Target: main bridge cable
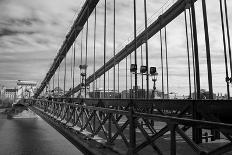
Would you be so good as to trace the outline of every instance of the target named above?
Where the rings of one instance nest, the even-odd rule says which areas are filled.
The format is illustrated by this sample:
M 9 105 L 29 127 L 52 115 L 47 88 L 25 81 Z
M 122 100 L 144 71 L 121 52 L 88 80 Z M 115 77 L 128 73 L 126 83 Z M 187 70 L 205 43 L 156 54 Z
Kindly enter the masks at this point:
M 75 40 L 77 36 L 78 36 L 90 14 L 91 14 L 93 10 L 96 6 L 98 4 L 99 0 L 87 0 L 89 1 L 85 1 L 85 2 L 73 25 L 72 25 L 71 29 L 66 36 L 65 40 L 62 45 L 57 55 L 54 60 L 54 61 L 45 77 L 41 83 L 41 84 L 34 96 L 32 97 L 37 98 L 46 86 L 47 82 L 51 80 L 52 77 L 55 73 L 59 65 L 62 61 L 64 57 L 68 52 L 72 44 Z M 89 15 L 87 15 L 87 11 L 86 8 L 89 7 Z M 74 30 L 75 28 L 77 31 L 77 33 L 75 37 Z M 86 5 L 89 4 L 89 6 Z
M 226 76 L 225 81 L 226 79 L 227 91 L 227 95 L 229 100 L 230 98 L 230 93 L 229 82 L 228 71 L 228 67 L 227 60 L 228 62 L 227 57 L 227 51 L 226 46 L 225 35 L 224 22 L 224 18 L 222 4 L 222 0 L 220 0 L 220 8 L 221 20 L 222 32 L 223 36 L 224 54 L 225 64 Z
M 228 19 L 227 3 L 227 0 L 224 1 L 225 16 L 226 18 L 225 17 L 226 21 L 227 35 L 228 42 L 229 54 L 229 58 L 230 64 L 231 74 L 230 81 L 232 84 L 232 61 L 231 48 L 230 37 L 230 33 Z
M 188 26 L 187 19 L 186 10 L 184 11 L 185 23 L 186 37 L 186 42 L 187 52 L 188 66 L 188 71 L 189 85 L 189 98 L 191 98 L 191 76 L 190 63 L 189 48 L 189 43 L 188 30 Z
M 148 35 L 148 39 L 149 39 L 153 36 L 158 33 L 160 29 L 164 27 L 173 20 L 184 11 L 186 5 L 186 1 L 184 0 L 179 0 L 168 9 L 163 13 L 162 18 L 162 23 L 160 26 L 159 21 L 160 19 L 155 20 L 154 22 L 150 24 L 150 25 L 147 29 L 147 31 L 144 30 L 144 31 L 140 33 L 137 37 L 137 47 L 141 46 L 142 43 L 145 38 L 146 40 L 146 34 Z M 135 42 L 134 44 L 135 40 L 133 40 L 130 42 L 122 49 L 115 55 L 115 58 L 116 62 L 120 62 L 122 60 L 131 53 L 134 52 L 135 46 L 134 48 Z M 114 65 L 114 58 L 111 58 L 106 64 L 106 68 L 105 68 L 107 71 L 113 67 Z M 72 90 L 66 93 L 66 96 L 70 96 L 73 93 L 80 90 L 80 86 L 82 85 L 78 85 Z M 104 74 L 104 66 L 102 66 L 95 73 L 97 77 L 99 77 Z M 87 83 L 91 83 L 93 80 L 93 75 L 90 75 L 87 80 Z M 198 0 L 192 0 L 192 3 L 194 3 Z

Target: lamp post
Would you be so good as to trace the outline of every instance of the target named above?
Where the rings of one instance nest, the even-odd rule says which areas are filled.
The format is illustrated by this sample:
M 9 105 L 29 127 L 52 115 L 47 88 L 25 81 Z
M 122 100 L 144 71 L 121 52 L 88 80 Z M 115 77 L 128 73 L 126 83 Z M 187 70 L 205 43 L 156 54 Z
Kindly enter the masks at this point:
M 154 82 L 153 85 L 153 95 L 155 99 L 155 97 L 156 83 L 158 74 L 156 70 L 156 67 L 150 67 L 150 74 L 152 77 L 152 81 Z
M 81 95 L 84 88 L 85 90 L 85 97 L 86 95 L 86 90 L 85 81 L 86 75 L 87 65 L 80 65 L 79 68 L 80 68 L 81 82 L 81 93 L 80 91 Z
M 153 91 L 152 91 L 155 98 L 156 83 L 158 74 L 156 70 L 156 67 L 150 67 L 150 75 L 148 72 L 148 67 L 146 66 L 141 66 L 140 69 L 140 73 L 136 73 L 137 69 L 137 65 L 135 64 L 131 64 L 130 72 L 133 74 L 135 74 L 148 75 L 152 77 L 152 81 L 154 82 L 153 87 Z M 136 87 L 135 89 L 137 89 Z M 149 93 L 148 91 L 147 93 Z

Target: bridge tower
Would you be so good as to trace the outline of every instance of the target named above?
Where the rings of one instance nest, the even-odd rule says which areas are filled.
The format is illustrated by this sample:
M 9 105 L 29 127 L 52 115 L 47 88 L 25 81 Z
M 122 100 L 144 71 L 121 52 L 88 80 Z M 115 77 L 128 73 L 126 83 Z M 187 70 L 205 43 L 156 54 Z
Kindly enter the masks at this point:
M 17 95 L 17 99 L 19 100 L 23 98 L 27 98 L 25 99 L 32 97 L 34 95 L 34 91 L 36 87 L 37 83 L 36 82 L 30 81 L 18 80 L 17 84 L 18 90 Z

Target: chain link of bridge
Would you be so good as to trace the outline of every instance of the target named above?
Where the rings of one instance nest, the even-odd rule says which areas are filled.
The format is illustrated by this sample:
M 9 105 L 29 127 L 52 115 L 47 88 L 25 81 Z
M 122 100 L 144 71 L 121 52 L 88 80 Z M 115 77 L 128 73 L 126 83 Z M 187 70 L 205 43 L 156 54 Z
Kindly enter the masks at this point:
M 144 26 L 141 31 L 137 31 L 137 16 L 139 7 L 136 0 L 128 1 L 133 8 L 133 39 L 129 40 L 116 54 L 116 26 L 117 8 L 115 0 L 111 1 L 113 9 L 108 8 L 107 0 L 102 1 L 101 9 L 104 19 L 101 26 L 103 35 L 102 52 L 103 58 L 96 57 L 98 12 L 97 12 L 99 0 L 87 0 L 84 4 L 65 39 L 49 70 L 33 98 L 22 100 L 29 108 L 40 116 L 64 136 L 85 154 L 127 154 L 131 155 L 138 154 L 196 154 L 204 154 L 215 155 L 229 153 L 232 149 L 232 127 L 231 114 L 232 106 L 230 94 L 232 67 L 229 24 L 227 5 L 227 0 L 217 0 L 219 13 L 221 18 L 221 35 L 223 42 L 226 74 L 225 85 L 227 92 L 227 100 L 216 100 L 213 96 L 213 89 L 211 53 L 207 8 L 210 4 L 210 0 L 178 0 L 170 1 L 162 10 L 157 18 L 148 23 L 147 14 L 147 1 L 143 0 Z M 168 56 L 167 27 L 173 20 L 184 17 L 184 24 L 186 40 L 189 97 L 185 99 L 171 99 L 169 95 Z M 201 13 L 204 41 L 204 45 L 206 58 L 204 62 L 207 66 L 207 74 L 208 94 L 202 97 L 199 52 L 199 34 L 195 6 L 197 2 L 201 7 Z M 154 51 L 149 50 L 149 40 L 156 35 L 160 36 L 161 74 L 161 92 L 157 92 L 157 68 L 150 65 L 151 59 L 148 54 Z M 107 60 L 109 53 L 107 46 L 107 29 L 112 28 L 107 23 L 107 12 L 112 16 L 113 49 L 111 53 L 111 58 Z M 103 62 L 103 66 L 96 67 L 97 60 Z M 95 22 L 90 26 L 90 17 Z M 77 38 L 81 39 L 80 44 L 76 44 Z M 89 42 L 89 36 L 93 37 L 93 42 Z M 67 71 L 71 74 L 71 81 L 68 77 Z M 92 66 L 93 74 L 88 70 Z M 119 74 L 126 74 L 125 78 Z M 71 70 L 66 67 L 70 64 Z M 103 89 L 97 89 L 102 85 Z M 93 61 L 88 59 L 94 57 Z M 71 60 L 67 55 L 70 54 Z

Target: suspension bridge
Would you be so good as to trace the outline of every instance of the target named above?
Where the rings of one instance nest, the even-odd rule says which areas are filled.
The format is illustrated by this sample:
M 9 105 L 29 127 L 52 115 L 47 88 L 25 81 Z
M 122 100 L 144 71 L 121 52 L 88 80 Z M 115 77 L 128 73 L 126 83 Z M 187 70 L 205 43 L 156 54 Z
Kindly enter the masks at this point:
M 150 21 L 147 14 L 147 0 L 142 1 L 142 5 L 138 5 L 138 0 L 128 1 L 128 5 L 133 7 L 133 16 L 129 17 L 133 19 L 132 37 L 120 48 L 116 49 L 116 37 L 120 30 L 116 26 L 120 19 L 117 4 L 114 0 L 110 3 L 106 0 L 86 0 L 58 52 L 49 70 L 32 98 L 23 99 L 18 102 L 27 106 L 57 130 L 85 154 L 146 154 L 150 153 L 159 154 L 187 154 L 205 154 L 214 155 L 228 153 L 232 150 L 232 130 L 231 113 L 232 107 L 230 93 L 232 66 L 229 19 L 227 0 L 216 0 L 217 11 L 220 33 L 215 36 L 209 35 L 209 30 L 216 27 L 209 26 L 207 9 L 212 3 L 208 0 L 178 0 L 168 1 Z M 187 78 L 188 83 L 183 90 L 187 92 L 187 97 L 180 99 L 171 97 L 171 74 L 169 54 L 173 52 L 182 55 L 177 51 L 170 50 L 169 45 L 173 40 L 168 40 L 171 31 L 176 31 L 168 26 L 177 19 L 181 19 L 180 25 L 184 28 L 185 43 L 184 47 L 187 72 Z M 214 93 L 211 54 L 212 48 L 211 39 L 218 39 L 223 38 L 221 43 L 225 73 L 224 77 L 225 81 L 221 87 L 225 88 L 227 94 L 225 99 L 219 100 L 214 97 Z M 103 57 L 98 56 L 99 39 L 97 35 L 100 29 L 103 36 L 100 46 L 104 48 L 100 52 Z M 205 75 L 207 88 L 208 92 L 203 95 L 201 78 Z M 207 74 L 200 74 L 201 63 L 207 64 Z M 143 16 L 143 26 L 138 30 L 138 15 Z M 160 57 L 160 64 L 153 66 L 154 57 Z M 150 49 L 151 44 L 159 45 L 158 52 Z M 200 61 L 199 56 L 203 52 L 207 59 Z M 99 14 L 104 15 L 99 27 Z M 196 12 L 196 5 L 200 6 L 200 11 Z M 112 38 L 112 42 L 109 43 L 109 31 Z M 153 42 L 149 41 L 154 37 L 158 38 Z M 177 67 L 177 71 L 182 70 L 182 66 Z M 197 23 L 198 18 L 204 19 Z M 199 42 L 199 36 L 204 37 Z M 203 30 L 198 32 L 200 26 Z M 139 13 L 139 8 L 144 10 Z M 101 12 L 97 11 L 100 6 Z

